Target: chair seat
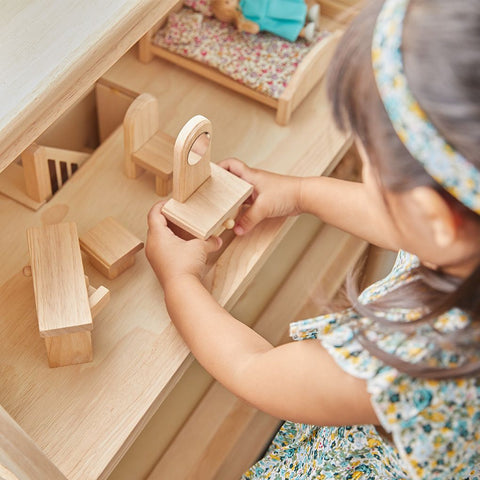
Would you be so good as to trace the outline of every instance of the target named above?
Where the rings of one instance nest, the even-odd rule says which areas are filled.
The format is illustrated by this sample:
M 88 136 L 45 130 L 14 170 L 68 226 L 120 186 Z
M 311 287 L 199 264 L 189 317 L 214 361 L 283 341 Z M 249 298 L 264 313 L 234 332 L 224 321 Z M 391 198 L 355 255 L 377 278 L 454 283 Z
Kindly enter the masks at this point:
M 172 137 L 158 130 L 139 150 L 133 153 L 133 159 L 136 164 L 149 171 L 155 175 L 166 178 L 172 175 L 173 169 L 172 162 L 175 139 Z

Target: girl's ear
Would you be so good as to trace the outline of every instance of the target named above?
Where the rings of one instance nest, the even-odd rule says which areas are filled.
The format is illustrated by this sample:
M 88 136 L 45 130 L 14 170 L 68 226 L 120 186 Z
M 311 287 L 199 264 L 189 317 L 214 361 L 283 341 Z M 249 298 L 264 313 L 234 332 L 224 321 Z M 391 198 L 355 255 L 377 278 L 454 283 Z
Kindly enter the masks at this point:
M 415 187 L 411 192 L 411 197 L 419 211 L 428 223 L 434 241 L 438 247 L 448 247 L 452 245 L 457 238 L 458 228 L 455 213 L 447 201 L 435 190 L 429 187 L 423 186 Z

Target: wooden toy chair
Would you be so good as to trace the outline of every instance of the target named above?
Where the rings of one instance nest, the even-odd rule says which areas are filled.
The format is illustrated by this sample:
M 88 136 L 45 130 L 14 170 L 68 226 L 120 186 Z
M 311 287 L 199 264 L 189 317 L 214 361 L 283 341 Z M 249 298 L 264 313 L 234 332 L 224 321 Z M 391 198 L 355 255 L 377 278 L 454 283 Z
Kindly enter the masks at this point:
M 241 205 L 251 194 L 253 190 L 253 186 L 224 169 L 210 162 L 211 150 L 212 126 L 210 121 L 201 115 L 197 115 L 187 122 L 178 135 L 174 150 L 173 181 L 173 198 L 166 203 L 162 210 L 167 219 L 187 232 L 199 238 L 206 239 L 213 235 L 219 235 L 225 228 L 233 228 L 235 218 Z
M 159 121 L 160 115 L 157 99 L 147 92 L 138 96 L 129 107 L 125 116 L 123 125 L 124 129 L 125 174 L 130 178 L 136 178 L 145 170 L 149 171 L 155 175 L 155 190 L 158 195 L 164 196 L 171 192 L 172 184 L 172 161 L 175 139 L 159 130 Z

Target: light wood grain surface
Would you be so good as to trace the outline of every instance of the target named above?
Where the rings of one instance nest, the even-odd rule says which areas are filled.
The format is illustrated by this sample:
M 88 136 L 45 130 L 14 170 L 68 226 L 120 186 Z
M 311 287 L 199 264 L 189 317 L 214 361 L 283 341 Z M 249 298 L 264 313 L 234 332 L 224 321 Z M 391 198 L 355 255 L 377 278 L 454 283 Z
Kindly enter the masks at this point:
M 31 439 L 8 414 L 1 406 L 0 409 L 0 478 L 3 480 L 38 480 L 43 478 L 50 480 L 68 480 L 61 473 L 45 456 L 38 447 Z
M 35 296 L 40 335 L 45 337 L 83 331 L 92 329 L 92 319 L 87 292 L 77 231 L 75 223 L 69 222 L 27 229 L 27 234 Z
M 91 1 L 73 0 L 66 2 L 62 0 L 32 0 L 28 1 L 2 0 L 0 9 L 0 105 L 0 172 L 10 163 L 70 106 L 83 95 L 102 74 L 109 68 L 147 31 L 176 4 L 179 0 L 107 0 Z
M 1 261 L 0 286 L 0 403 L 69 479 L 88 480 L 107 477 L 190 363 L 189 352 L 168 318 L 161 289 L 144 256 L 139 254 L 135 265 L 115 280 L 106 280 L 86 262 L 85 269 L 93 285 L 104 284 L 111 292 L 111 301 L 94 321 L 93 338 L 94 360 L 89 364 L 52 369 L 46 365 L 43 341 L 38 337 L 31 277 L 23 276 L 22 269 L 28 262 L 25 228 L 55 221 L 76 221 L 80 235 L 109 215 L 115 217 L 138 238 L 145 239 L 147 211 L 159 198 L 154 192 L 152 176 L 146 173 L 135 179 L 128 179 L 123 172 L 123 138 L 121 130 L 117 130 L 48 204 L 34 212 L 4 197 L 0 197 L 0 224 L 4 227 L 0 239 Z M 134 91 L 149 91 L 160 98 L 161 130 L 175 137 L 186 120 L 199 112 L 211 120 L 216 132 L 212 157 L 218 159 L 233 155 L 244 159 L 251 165 L 283 173 L 315 175 L 326 171 L 346 147 L 346 139 L 333 127 L 322 84 L 315 88 L 309 102 L 302 104 L 289 127 L 275 125 L 269 109 L 158 60 L 142 66 L 129 54 L 107 76 L 111 82 L 120 77 L 130 79 L 125 88 Z M 291 223 L 267 222 L 250 235 L 231 243 L 212 272 L 214 291 L 221 304 L 230 308 L 240 296 Z M 135 71 L 136 75 L 117 75 L 119 71 Z

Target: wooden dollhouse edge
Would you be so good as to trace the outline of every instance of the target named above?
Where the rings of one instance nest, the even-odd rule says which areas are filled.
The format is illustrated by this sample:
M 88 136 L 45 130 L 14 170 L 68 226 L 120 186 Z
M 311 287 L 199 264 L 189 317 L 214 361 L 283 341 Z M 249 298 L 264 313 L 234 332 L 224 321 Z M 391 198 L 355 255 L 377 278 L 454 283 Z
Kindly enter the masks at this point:
M 0 436 L 0 479 L 5 475 L 7 478 L 23 480 L 45 479 L 54 480 L 68 480 L 47 457 L 31 438 L 0 405 L 0 431 L 3 433 Z

